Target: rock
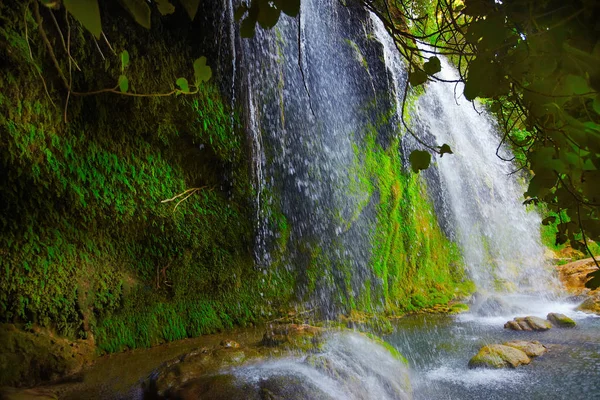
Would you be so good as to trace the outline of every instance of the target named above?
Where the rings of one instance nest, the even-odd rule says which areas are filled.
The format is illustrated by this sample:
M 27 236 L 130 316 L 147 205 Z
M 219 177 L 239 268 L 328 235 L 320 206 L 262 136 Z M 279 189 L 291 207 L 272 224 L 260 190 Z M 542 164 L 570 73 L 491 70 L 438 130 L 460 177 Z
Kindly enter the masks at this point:
M 512 321 L 508 321 L 503 327 L 507 329 L 529 331 L 544 331 L 552 328 L 552 324 L 548 321 L 538 317 L 532 316 L 528 316 L 526 317 L 517 317 Z
M 482 316 L 491 316 L 511 314 L 516 314 L 522 311 L 520 308 L 510 304 L 501 298 L 495 296 L 484 298 L 481 294 L 475 299 L 475 303 L 472 305 L 471 310 L 476 314 Z
M 538 317 L 532 316 L 527 316 L 529 317 L 525 317 L 525 320 L 533 330 L 538 331 L 544 331 L 552 328 L 552 324 L 548 321 Z
M 321 345 L 322 334 L 325 329 L 303 324 L 272 324 L 267 329 L 261 342 L 262 346 L 274 347 L 283 345 L 302 350 L 309 351 L 317 348 Z
M 559 273 L 559 278 L 567 290 L 571 293 L 577 295 L 584 294 L 590 290 L 585 287 L 585 283 L 590 279 L 586 276 L 591 272 L 597 270 L 596 266 L 592 258 L 581 260 L 562 265 L 556 267 Z
M 225 339 L 220 342 L 220 345 L 225 348 L 239 348 L 240 346 L 240 344 L 232 340 Z
M 518 349 L 524 352 L 527 356 L 532 357 L 536 357 L 541 355 L 547 352 L 547 348 L 538 341 L 530 341 L 514 340 L 507 342 L 503 343 L 503 345 Z
M 516 348 L 499 344 L 493 344 L 482 347 L 478 353 L 469 361 L 468 368 L 501 368 L 510 367 L 515 368 L 521 365 L 525 365 L 530 363 L 530 359 L 525 352 Z
M 600 291 L 596 290 L 594 294 L 590 295 L 577 309 L 577 310 L 591 313 L 600 314 Z
M 49 389 L 38 388 L 30 389 L 2 388 L 0 391 L 0 399 L 5 400 L 58 400 L 59 398 L 57 394 L 53 391 Z
M 547 320 L 549 320 L 554 326 L 561 327 L 572 327 L 576 326 L 576 325 L 575 321 L 563 314 L 559 313 L 549 313 L 547 316 Z
M 38 385 L 42 383 L 56 383 L 81 379 L 80 373 L 84 366 L 90 363 L 95 356 L 95 348 L 92 340 L 79 340 L 74 342 L 58 336 L 47 330 L 36 328 L 34 332 L 26 332 L 11 324 L 0 324 L 0 386 L 12 386 L 23 387 Z
M 313 335 L 322 336 L 323 346 L 303 358 L 299 357 L 299 348 L 294 348 L 289 341 L 283 346 L 275 348 L 261 345 L 245 345 L 238 349 L 219 346 L 212 350 L 197 350 L 165 363 L 150 375 L 143 384 L 143 398 L 162 399 L 216 399 L 285 400 L 316 399 L 327 400 L 340 397 L 332 394 L 331 388 L 335 386 L 334 392 L 342 393 L 342 398 L 369 398 L 372 389 L 384 397 L 405 400 L 412 399 L 407 365 L 376 339 L 349 331 L 327 330 L 302 325 L 286 326 L 272 326 L 268 333 L 294 338 L 304 338 Z M 242 353 L 250 354 L 232 365 L 228 357 Z M 364 376 L 369 376 L 370 385 L 365 385 Z M 334 380 L 333 386 L 322 380 Z
M 600 314 L 600 288 L 592 291 L 584 285 L 590 279 L 587 277 L 588 273 L 598 270 L 592 258 L 581 260 L 558 266 L 559 277 L 565 288 L 572 294 L 579 297 L 579 300 L 584 302 L 578 308 L 578 310 L 590 313 Z
M 504 326 L 505 329 L 510 329 L 514 330 L 519 331 L 523 330 L 520 325 L 517 321 L 511 320 L 513 321 L 508 321 Z

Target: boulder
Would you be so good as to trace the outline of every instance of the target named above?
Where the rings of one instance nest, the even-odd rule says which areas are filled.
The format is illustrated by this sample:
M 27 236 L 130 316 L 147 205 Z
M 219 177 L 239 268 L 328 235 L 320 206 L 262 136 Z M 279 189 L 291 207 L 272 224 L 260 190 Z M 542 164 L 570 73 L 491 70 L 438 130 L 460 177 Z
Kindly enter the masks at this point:
M 590 295 L 577 309 L 580 311 L 591 313 L 600 314 L 600 291 L 596 290 L 594 294 Z
M 469 361 L 468 368 L 501 368 L 510 367 L 515 368 L 521 365 L 527 365 L 531 361 L 527 354 L 523 351 L 513 347 L 499 344 L 493 344 L 482 347 L 478 353 Z
M 515 340 L 503 343 L 503 345 L 511 347 L 522 351 L 529 357 L 536 357 L 541 355 L 547 352 L 547 348 L 538 341 L 530 341 Z
M 567 264 L 557 266 L 559 277 L 565 288 L 571 293 L 577 295 L 584 294 L 590 291 L 585 287 L 585 283 L 590 279 L 587 277 L 588 273 L 598 270 L 592 258 L 575 261 Z
M 576 325 L 575 321 L 563 314 L 559 313 L 549 313 L 547 316 L 547 320 L 551 322 L 554 326 L 561 327 L 572 327 L 576 326 Z
M 28 387 L 45 383 L 55 383 L 80 380 L 82 369 L 92 361 L 95 356 L 95 347 L 92 339 L 72 341 L 57 335 L 49 330 L 35 327 L 30 331 L 24 331 L 11 324 L 0 324 L 0 386 Z
M 548 321 L 538 317 L 532 316 L 528 316 L 526 317 L 517 317 L 512 321 L 508 321 L 503 327 L 507 329 L 527 331 L 545 331 L 552 328 L 552 324 Z

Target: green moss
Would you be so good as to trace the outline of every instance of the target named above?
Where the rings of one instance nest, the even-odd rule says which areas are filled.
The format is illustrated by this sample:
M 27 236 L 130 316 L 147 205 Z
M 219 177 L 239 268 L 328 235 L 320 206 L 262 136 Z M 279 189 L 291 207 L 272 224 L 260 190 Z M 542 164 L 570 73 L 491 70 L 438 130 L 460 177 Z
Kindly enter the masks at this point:
M 446 303 L 456 296 L 466 294 L 468 287 L 462 264 L 462 259 L 457 246 L 446 238 L 439 227 L 423 181 L 415 174 L 410 174 L 404 170 L 400 153 L 399 138 L 394 138 L 386 149 L 377 143 L 377 129 L 373 126 L 366 134 L 363 147 L 355 146 L 356 168 L 354 172 L 357 177 L 354 190 L 368 193 L 370 197 L 378 199 L 377 210 L 377 223 L 372 243 L 373 251 L 371 262 L 372 270 L 381 281 L 381 295 L 389 312 L 401 312 L 410 311 Z M 365 305 L 365 295 L 372 301 L 372 293 L 370 287 L 359 298 L 359 304 Z
M 32 21 L 28 16 L 30 46 L 50 92 L 46 94 L 36 65 L 31 62 L 22 24 L 25 4 L 0 4 L 0 56 L 6 61 L 0 77 L 0 169 L 0 210 L 0 322 L 36 323 L 53 327 L 68 337 L 85 337 L 92 332 L 100 349 L 108 352 L 150 345 L 249 324 L 267 316 L 273 309 L 288 303 L 294 286 L 294 276 L 283 268 L 274 267 L 266 276 L 255 269 L 252 249 L 254 238 L 252 195 L 244 130 L 213 84 L 204 84 L 197 96 L 134 98 L 108 94 L 83 97 L 71 96 L 67 113 L 68 123 L 63 123 L 65 98 L 53 64 Z M 157 93 L 168 91 L 176 76 L 189 76 L 196 50 L 187 46 L 185 30 L 158 29 L 139 33 L 135 24 L 119 22 L 125 16 L 112 16 L 104 30 L 117 51 L 127 48 L 132 57 L 128 72 L 132 89 L 139 93 Z M 73 85 L 81 91 L 112 87 L 120 73 L 120 58 L 107 53 L 105 62 L 79 29 L 73 29 L 71 53 L 83 69 L 73 74 Z M 289 237 L 287 222 L 279 213 L 275 220 L 281 233 L 276 246 L 284 253 Z M 185 191 L 198 187 L 188 199 L 163 202 Z M 60 48 L 60 40 L 46 24 L 51 43 Z M 66 61 L 58 51 L 59 62 L 66 72 Z

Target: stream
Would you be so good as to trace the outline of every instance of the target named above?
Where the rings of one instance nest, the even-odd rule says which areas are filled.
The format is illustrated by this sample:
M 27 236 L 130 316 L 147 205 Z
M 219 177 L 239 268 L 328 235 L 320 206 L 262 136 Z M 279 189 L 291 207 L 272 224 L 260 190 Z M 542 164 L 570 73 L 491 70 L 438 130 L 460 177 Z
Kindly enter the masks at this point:
M 504 298 L 514 303 L 527 305 L 520 314 L 484 316 L 469 312 L 455 316 L 436 314 L 423 314 L 405 317 L 397 321 L 394 333 L 384 338 L 408 358 L 411 369 L 411 380 L 415 399 L 454 399 L 458 400 L 479 399 L 592 399 L 600 396 L 600 317 L 575 311 L 577 303 L 550 301 L 529 296 L 509 296 Z M 515 369 L 467 369 L 468 360 L 484 345 L 516 340 L 537 340 L 549 348 L 547 353 L 532 360 L 531 364 Z M 554 328 L 544 332 L 518 332 L 502 328 L 504 323 L 519 315 L 534 315 L 544 318 L 548 312 L 561 312 L 573 318 L 578 325 L 573 328 Z

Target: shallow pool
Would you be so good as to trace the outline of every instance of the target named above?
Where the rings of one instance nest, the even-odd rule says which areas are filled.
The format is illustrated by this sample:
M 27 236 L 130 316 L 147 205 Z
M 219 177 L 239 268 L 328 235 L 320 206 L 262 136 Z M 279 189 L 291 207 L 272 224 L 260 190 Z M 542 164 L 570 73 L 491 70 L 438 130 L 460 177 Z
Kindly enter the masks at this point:
M 384 338 L 404 354 L 409 361 L 411 369 L 411 378 L 415 399 L 435 400 L 440 399 L 570 399 L 600 399 L 600 317 L 575 311 L 577 304 L 568 302 L 551 302 L 533 297 L 521 296 L 510 299 L 512 304 L 522 304 L 522 311 L 515 313 L 515 309 L 510 309 L 511 313 L 493 315 L 471 312 L 455 316 L 432 314 L 410 316 L 397 321 L 395 332 Z M 500 343 L 514 339 L 537 340 L 550 349 L 545 355 L 533 359 L 531 364 L 514 369 L 491 370 L 485 369 L 470 370 L 467 366 L 469 359 L 476 354 L 481 347 L 487 344 Z M 545 332 L 517 332 L 502 328 L 505 322 L 517 316 L 534 315 L 544 317 L 551 311 L 561 312 L 578 322 L 575 328 L 554 328 Z

